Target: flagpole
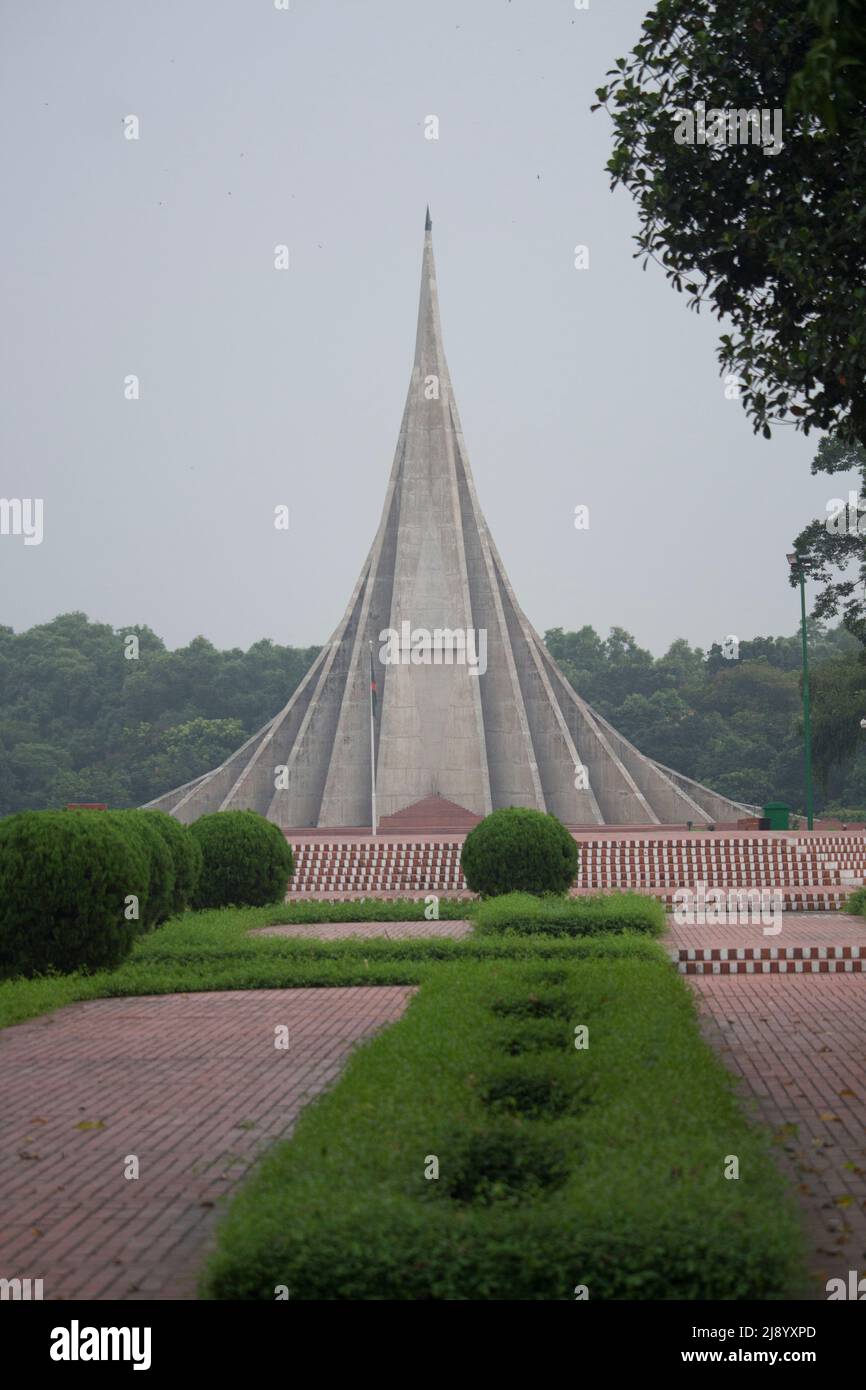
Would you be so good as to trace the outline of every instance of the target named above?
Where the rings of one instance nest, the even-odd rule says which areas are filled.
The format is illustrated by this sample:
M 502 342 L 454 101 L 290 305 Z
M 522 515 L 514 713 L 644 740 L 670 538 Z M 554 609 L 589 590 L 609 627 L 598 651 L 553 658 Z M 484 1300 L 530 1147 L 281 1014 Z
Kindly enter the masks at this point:
M 372 816 L 372 834 L 375 838 L 377 832 L 376 774 L 375 761 L 374 705 L 374 678 L 373 655 L 373 644 L 371 639 L 369 643 L 370 657 L 370 738 L 371 760 L 371 794 Z

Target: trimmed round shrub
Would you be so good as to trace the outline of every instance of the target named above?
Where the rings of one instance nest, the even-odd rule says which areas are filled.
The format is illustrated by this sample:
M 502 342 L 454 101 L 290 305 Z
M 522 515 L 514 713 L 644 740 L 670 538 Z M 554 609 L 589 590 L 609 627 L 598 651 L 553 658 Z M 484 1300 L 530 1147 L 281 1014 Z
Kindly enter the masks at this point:
M 152 824 L 165 841 L 171 853 L 175 871 L 173 914 L 181 913 L 191 904 L 198 886 L 202 863 L 202 853 L 198 842 L 181 823 L 168 813 L 157 810 L 147 810 L 140 813 L 151 818 Z
M 7 976 L 113 968 L 120 964 L 130 951 L 138 931 L 138 922 L 126 919 L 127 899 L 131 894 L 144 902 L 147 894 L 147 863 L 143 853 L 106 812 L 45 812 L 25 811 L 0 821 L 0 973 Z
M 116 824 L 120 831 L 144 857 L 147 868 L 147 892 L 140 905 L 140 927 L 145 930 L 151 929 L 171 916 L 173 910 L 175 886 L 175 873 L 173 856 L 166 842 L 146 812 L 134 808 L 120 811 L 99 813 Z M 95 814 L 85 811 L 77 814 Z
M 292 850 L 280 828 L 256 812 L 244 810 L 218 812 L 202 816 L 187 828 L 202 851 L 202 865 L 199 883 L 193 899 L 193 906 L 198 909 L 228 906 L 259 906 L 283 901 L 294 869 Z
M 514 807 L 496 810 L 479 823 L 465 838 L 461 858 L 461 864 L 468 887 L 486 898 L 521 890 L 535 895 L 566 892 L 574 880 L 578 866 L 578 849 L 573 836 L 555 816 L 528 808 Z

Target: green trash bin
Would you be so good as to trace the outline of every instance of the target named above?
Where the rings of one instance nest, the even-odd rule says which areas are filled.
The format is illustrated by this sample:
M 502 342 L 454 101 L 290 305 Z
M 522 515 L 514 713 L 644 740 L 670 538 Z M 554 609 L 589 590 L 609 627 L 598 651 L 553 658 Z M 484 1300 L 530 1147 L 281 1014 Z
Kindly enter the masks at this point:
M 789 830 L 790 807 L 782 802 L 767 803 L 764 807 L 764 816 L 769 823 L 768 828 L 772 830 Z

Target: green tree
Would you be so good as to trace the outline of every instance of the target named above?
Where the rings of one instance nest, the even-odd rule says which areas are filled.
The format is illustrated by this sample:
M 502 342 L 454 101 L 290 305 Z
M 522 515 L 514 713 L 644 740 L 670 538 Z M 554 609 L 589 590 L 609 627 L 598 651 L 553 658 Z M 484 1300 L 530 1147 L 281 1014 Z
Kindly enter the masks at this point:
M 153 781 L 166 790 L 185 783 L 219 765 L 245 741 L 244 725 L 237 719 L 206 719 L 198 717 L 166 730 L 160 736 L 149 769 Z
M 811 521 L 797 537 L 794 545 L 799 567 L 807 577 L 823 586 L 815 600 L 814 613 L 820 619 L 836 617 L 841 609 L 844 627 L 861 642 L 866 643 L 866 516 L 861 517 L 859 506 L 851 508 L 847 494 L 851 489 L 841 489 L 847 495 L 832 499 L 828 516 Z M 855 501 L 866 499 L 866 450 L 858 444 L 848 444 L 837 438 L 828 436 L 821 440 L 811 467 L 813 474 L 824 473 L 831 475 L 856 471 L 860 478 Z M 866 500 L 862 500 L 862 510 L 866 513 Z M 797 583 L 796 574 L 791 575 L 792 584 Z
M 72 801 L 101 801 L 117 807 L 138 805 L 216 765 L 284 706 L 317 653 L 317 648 L 294 649 L 262 640 L 244 651 L 221 652 L 202 636 L 173 652 L 146 626 L 133 624 L 115 630 L 106 624 L 91 623 L 83 613 L 68 613 L 19 634 L 0 626 L 0 815 L 27 808 L 54 808 Z M 138 651 L 127 639 L 136 636 Z
M 833 130 L 850 125 L 856 118 L 866 90 L 866 2 L 862 0 L 808 0 L 807 12 L 818 31 L 806 54 L 802 69 L 794 75 L 788 93 L 788 108 L 816 113 L 827 128 Z
M 790 102 L 781 147 L 769 156 L 758 143 L 710 144 L 677 143 L 682 111 L 697 112 L 699 102 L 721 111 L 780 110 L 788 104 L 789 87 L 828 35 L 804 0 L 662 0 L 645 19 L 641 38 L 626 58 L 619 58 L 597 95 L 614 122 L 614 149 L 608 164 L 613 186 L 624 185 L 636 199 L 640 220 L 636 256 L 659 260 L 673 288 L 688 295 L 691 309 L 707 308 L 734 329 L 720 335 L 718 357 L 722 371 L 742 386 L 740 400 L 754 427 L 768 437 L 776 420 L 834 432 L 846 440 L 866 443 L 866 207 L 859 195 L 866 158 L 866 105 L 859 87 L 847 90 L 848 118 L 838 130 L 830 130 L 819 113 Z M 807 81 L 799 88 L 800 103 L 815 86 Z

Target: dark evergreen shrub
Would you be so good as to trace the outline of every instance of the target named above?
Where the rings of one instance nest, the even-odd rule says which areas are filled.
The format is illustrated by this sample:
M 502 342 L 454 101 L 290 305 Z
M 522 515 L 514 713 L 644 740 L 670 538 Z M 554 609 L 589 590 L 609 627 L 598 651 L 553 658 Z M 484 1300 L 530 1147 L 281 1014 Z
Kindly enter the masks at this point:
M 147 897 L 147 864 L 143 853 L 106 812 L 42 812 L 26 811 L 0 821 L 0 973 L 6 976 L 114 968 L 126 957 L 138 932 L 138 922 L 126 919 L 127 899 L 134 895 L 142 903 Z
M 189 826 L 188 831 L 202 850 L 202 868 L 198 887 L 192 905 L 198 909 L 228 906 L 259 906 L 283 900 L 294 869 L 292 850 L 280 828 L 256 812 L 245 810 L 217 812 L 203 816 Z
M 173 856 L 166 842 L 147 813 L 136 809 L 100 813 L 115 823 L 120 831 L 144 857 L 147 868 L 147 891 L 140 907 L 140 925 L 145 930 L 149 930 L 167 919 L 173 912 L 175 884 L 175 873 Z M 89 815 L 94 812 L 80 812 Z
M 466 837 L 461 856 L 461 864 L 467 884 L 472 890 L 486 897 L 521 891 L 533 894 L 564 893 L 572 884 L 578 869 L 578 850 L 573 836 L 555 816 L 527 808 L 513 807 L 496 810 L 479 823 Z
M 152 823 L 167 844 L 173 858 L 175 878 L 174 889 L 173 914 L 183 912 L 191 904 L 198 886 L 202 862 L 202 853 L 198 842 L 181 823 L 168 813 L 157 810 L 149 810 L 141 813 L 151 818 Z

